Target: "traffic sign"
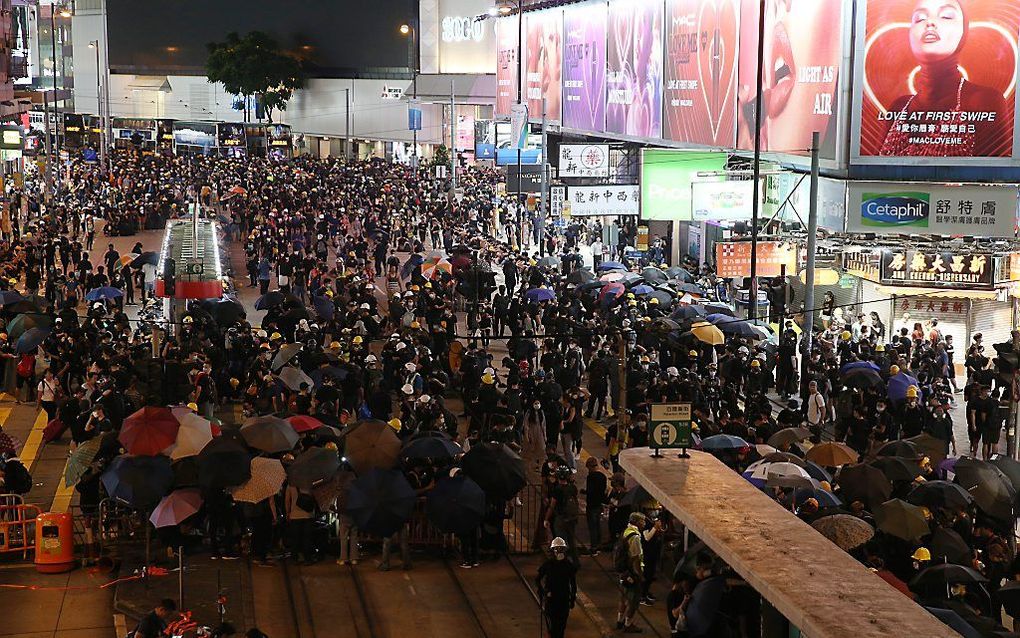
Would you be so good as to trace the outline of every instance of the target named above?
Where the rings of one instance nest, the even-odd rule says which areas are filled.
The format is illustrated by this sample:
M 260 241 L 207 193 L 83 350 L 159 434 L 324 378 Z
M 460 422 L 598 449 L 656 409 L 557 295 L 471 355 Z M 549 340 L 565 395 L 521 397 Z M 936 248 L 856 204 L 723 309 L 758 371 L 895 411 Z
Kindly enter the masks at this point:
M 686 449 L 692 447 L 693 442 L 692 438 L 691 419 L 692 410 L 690 403 L 672 403 L 668 404 L 651 404 L 649 447 L 655 449 L 657 457 L 659 449 Z

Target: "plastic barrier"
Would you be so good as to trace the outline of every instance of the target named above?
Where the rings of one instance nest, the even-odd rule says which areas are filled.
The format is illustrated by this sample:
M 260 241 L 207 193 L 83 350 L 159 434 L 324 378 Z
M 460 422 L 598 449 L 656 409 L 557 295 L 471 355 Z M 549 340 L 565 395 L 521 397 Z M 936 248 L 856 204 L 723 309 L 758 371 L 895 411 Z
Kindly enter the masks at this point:
M 0 495 L 0 554 L 20 552 L 26 560 L 29 553 L 35 549 L 36 533 L 36 519 L 42 511 L 38 506 L 24 504 L 22 498 L 17 495 Z

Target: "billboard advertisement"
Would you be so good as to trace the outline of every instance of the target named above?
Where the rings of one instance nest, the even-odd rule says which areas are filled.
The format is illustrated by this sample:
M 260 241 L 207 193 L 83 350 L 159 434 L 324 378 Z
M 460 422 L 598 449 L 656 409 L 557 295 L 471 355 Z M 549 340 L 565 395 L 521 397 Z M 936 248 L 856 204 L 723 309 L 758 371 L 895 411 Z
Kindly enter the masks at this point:
M 692 219 L 696 221 L 734 221 L 751 220 L 753 215 L 754 185 L 753 180 L 730 180 L 726 181 L 697 181 L 692 183 Z
M 560 121 L 561 71 L 561 44 L 562 10 L 556 9 L 527 14 L 526 26 L 527 42 L 525 47 L 527 64 L 525 72 L 526 90 L 530 119 L 540 121 L 543 115 L 543 98 L 545 102 L 545 113 L 548 121 L 556 123 Z
M 819 131 L 821 138 L 821 157 L 835 160 L 839 119 L 837 114 L 843 47 L 843 3 L 839 0 L 785 0 L 766 2 L 761 132 L 762 149 L 771 152 L 806 155 L 810 152 L 812 132 Z M 737 148 L 748 150 L 753 148 L 754 138 L 759 0 L 741 0 L 740 37 L 737 102 Z
M 1017 27 L 1020 22 L 1020 0 L 867 0 L 861 40 L 858 45 L 860 87 L 860 147 L 851 151 L 859 157 L 916 157 L 953 159 L 932 159 L 930 163 L 951 164 L 968 157 L 1006 158 L 1012 155 L 1017 64 Z
M 495 115 L 505 117 L 509 116 L 512 104 L 517 101 L 519 88 L 518 71 L 519 27 L 518 16 L 512 16 L 497 20 L 496 31 L 496 77 L 497 83 L 495 107 Z
M 598 216 L 638 216 L 640 209 L 640 187 L 636 185 L 607 184 L 594 186 L 570 186 L 568 197 L 570 213 L 571 217 Z
M 607 132 L 642 138 L 658 138 L 661 133 L 661 114 L 663 50 L 662 40 L 663 14 L 663 0 L 629 0 L 611 2 L 609 6 L 606 87 Z
M 674 141 L 720 147 L 733 147 L 736 124 L 739 0 L 665 0 L 665 70 L 663 94 L 663 137 Z
M 964 289 L 992 289 L 994 285 L 994 256 L 990 253 L 963 253 L 935 250 L 909 249 L 883 250 L 880 260 L 880 278 L 883 283 L 924 287 Z
M 705 180 L 698 173 L 724 170 L 727 160 L 727 153 L 665 150 L 664 149 L 642 149 L 641 162 L 641 211 L 643 220 L 692 220 L 692 182 Z
M 494 160 L 496 157 L 496 122 L 492 120 L 476 120 L 474 125 L 475 157 L 479 160 Z
M 777 277 L 797 272 L 799 250 L 796 244 L 784 242 L 766 241 L 758 241 L 756 252 L 756 277 Z M 749 277 L 751 273 L 751 260 L 752 244 L 749 240 L 741 242 L 716 242 L 716 272 L 719 277 Z
M 484 14 L 493 4 L 487 0 L 439 0 L 439 30 L 438 45 L 439 73 L 468 74 L 495 74 L 496 42 L 494 20 L 476 20 L 477 16 Z
M 1010 238 L 1014 236 L 1017 219 L 1017 187 L 1006 185 L 955 185 L 902 182 L 867 182 L 853 181 L 848 183 L 847 228 L 849 232 L 877 232 L 980 236 Z
M 567 7 L 564 12 L 563 53 L 562 123 L 564 127 L 601 133 L 605 128 L 606 70 L 606 54 L 608 10 L 605 2 L 595 4 Z

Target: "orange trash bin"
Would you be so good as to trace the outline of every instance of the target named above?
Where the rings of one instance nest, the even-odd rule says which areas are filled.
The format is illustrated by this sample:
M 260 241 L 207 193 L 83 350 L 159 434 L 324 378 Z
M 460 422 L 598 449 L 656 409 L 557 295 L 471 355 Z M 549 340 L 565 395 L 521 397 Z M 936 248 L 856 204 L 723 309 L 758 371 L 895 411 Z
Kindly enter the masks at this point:
M 71 514 L 63 513 L 47 512 L 39 515 L 36 520 L 36 540 L 35 563 L 36 570 L 41 573 L 61 573 L 74 569 L 73 523 Z

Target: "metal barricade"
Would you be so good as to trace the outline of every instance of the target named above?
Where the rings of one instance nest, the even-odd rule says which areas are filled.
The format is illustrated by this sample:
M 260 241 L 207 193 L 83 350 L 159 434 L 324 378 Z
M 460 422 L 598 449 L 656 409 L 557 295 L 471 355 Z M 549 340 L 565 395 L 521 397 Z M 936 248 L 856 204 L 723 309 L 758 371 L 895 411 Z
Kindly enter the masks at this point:
M 0 554 L 21 552 L 23 559 L 28 559 L 28 554 L 35 550 L 35 533 L 36 519 L 41 512 L 40 507 L 33 505 L 26 505 L 22 496 L 13 494 L 2 494 L 0 498 Z
M 452 547 L 453 535 L 442 533 L 429 522 L 426 515 L 426 497 L 419 497 L 416 501 L 415 508 L 410 519 L 405 526 L 409 545 L 419 547 L 438 547 L 443 548 Z
M 517 498 L 509 502 L 503 523 L 503 533 L 506 544 L 507 552 L 511 554 L 530 554 L 541 550 L 547 544 L 546 531 L 542 526 L 543 502 L 543 497 L 540 485 L 529 484 L 519 492 Z

